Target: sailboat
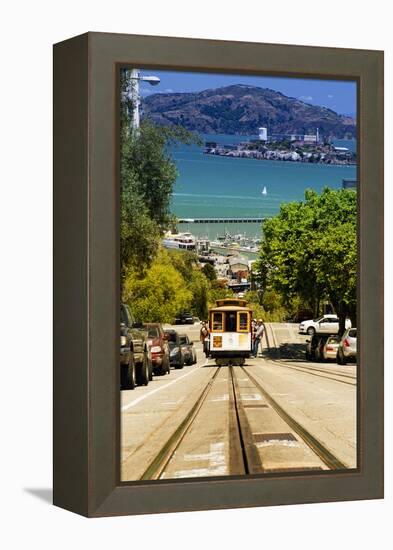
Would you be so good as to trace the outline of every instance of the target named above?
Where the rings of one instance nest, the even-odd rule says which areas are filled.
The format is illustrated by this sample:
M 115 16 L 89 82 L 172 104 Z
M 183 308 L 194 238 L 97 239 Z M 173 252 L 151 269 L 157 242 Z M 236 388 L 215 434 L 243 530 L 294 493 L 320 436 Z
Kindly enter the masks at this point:
M 267 194 L 267 190 L 266 186 L 264 186 L 262 191 L 262 195 L 266 196 Z

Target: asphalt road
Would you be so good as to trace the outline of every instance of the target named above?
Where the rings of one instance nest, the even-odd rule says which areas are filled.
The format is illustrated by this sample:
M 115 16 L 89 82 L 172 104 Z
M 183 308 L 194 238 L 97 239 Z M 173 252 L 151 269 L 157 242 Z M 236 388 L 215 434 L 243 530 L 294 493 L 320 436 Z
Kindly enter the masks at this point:
M 315 363 L 304 360 L 305 338 L 297 333 L 297 325 L 281 323 L 267 324 L 260 357 L 247 360 L 245 367 L 217 367 L 212 359 L 206 360 L 199 342 L 199 324 L 174 327 L 180 332 L 187 333 L 194 342 L 198 359 L 197 364 L 178 370 L 171 369 L 170 375 L 155 376 L 148 386 L 121 392 L 121 480 L 193 478 L 258 473 L 262 474 L 308 470 L 329 470 L 356 467 L 356 365 L 339 366 L 335 363 Z

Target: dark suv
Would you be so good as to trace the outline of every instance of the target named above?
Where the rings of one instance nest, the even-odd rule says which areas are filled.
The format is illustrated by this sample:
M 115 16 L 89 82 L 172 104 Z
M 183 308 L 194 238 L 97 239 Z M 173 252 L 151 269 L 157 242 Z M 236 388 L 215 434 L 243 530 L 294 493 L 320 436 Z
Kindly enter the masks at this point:
M 120 315 L 120 369 L 121 378 L 120 380 L 122 389 L 134 389 L 136 384 L 143 385 L 147 385 L 149 381 L 149 356 L 145 332 L 136 324 L 129 308 L 126 304 L 121 304 Z
M 164 331 L 167 336 L 167 338 L 169 349 L 169 353 L 170 365 L 177 369 L 181 369 L 184 367 L 185 359 L 184 349 L 181 346 L 179 334 L 173 329 L 168 329 Z

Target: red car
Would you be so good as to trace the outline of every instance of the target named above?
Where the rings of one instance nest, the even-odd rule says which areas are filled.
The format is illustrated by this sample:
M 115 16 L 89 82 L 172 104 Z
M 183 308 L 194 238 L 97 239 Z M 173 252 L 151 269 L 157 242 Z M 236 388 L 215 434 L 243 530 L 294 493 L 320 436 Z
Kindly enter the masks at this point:
M 147 332 L 147 339 L 151 354 L 153 373 L 157 375 L 163 375 L 170 372 L 169 349 L 167 339 L 161 324 L 159 323 L 147 323 L 143 326 Z

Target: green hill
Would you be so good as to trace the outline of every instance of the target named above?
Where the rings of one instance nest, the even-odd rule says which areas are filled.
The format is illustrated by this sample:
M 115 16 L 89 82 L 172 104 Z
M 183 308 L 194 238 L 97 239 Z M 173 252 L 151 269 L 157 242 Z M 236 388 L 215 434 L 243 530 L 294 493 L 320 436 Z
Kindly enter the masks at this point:
M 162 93 L 154 94 L 143 99 L 143 115 L 162 125 L 180 124 L 190 130 L 206 133 L 241 134 L 258 134 L 258 127 L 268 127 L 268 134 L 281 133 L 294 133 L 298 134 L 315 133 L 317 126 L 323 137 L 350 138 L 356 137 L 356 124 L 353 118 L 345 115 L 340 115 L 328 108 L 309 104 L 295 98 L 288 97 L 274 90 L 240 84 L 192 93 Z

